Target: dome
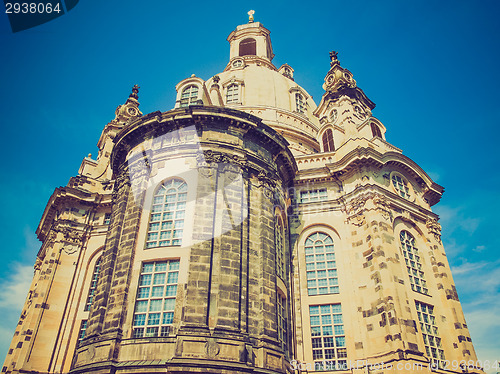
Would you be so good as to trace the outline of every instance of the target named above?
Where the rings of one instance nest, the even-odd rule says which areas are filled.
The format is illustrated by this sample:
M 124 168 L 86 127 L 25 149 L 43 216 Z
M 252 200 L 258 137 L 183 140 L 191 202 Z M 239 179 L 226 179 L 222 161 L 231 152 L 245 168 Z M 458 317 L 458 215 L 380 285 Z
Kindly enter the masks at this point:
M 313 114 L 316 109 L 316 105 L 311 96 L 293 80 L 293 70 L 289 65 L 285 64 L 278 69 L 272 63 L 273 53 L 268 30 L 263 27 L 259 22 L 253 22 L 238 26 L 228 37 L 230 45 L 230 60 L 224 71 L 214 76 L 205 82 L 201 78 L 191 77 L 179 83 L 176 88 L 178 93 L 176 107 L 181 107 L 196 104 L 224 106 L 243 111 L 261 118 L 265 124 L 269 125 L 288 140 L 290 149 L 294 155 L 317 153 L 320 149 L 317 139 L 319 124 L 318 118 Z

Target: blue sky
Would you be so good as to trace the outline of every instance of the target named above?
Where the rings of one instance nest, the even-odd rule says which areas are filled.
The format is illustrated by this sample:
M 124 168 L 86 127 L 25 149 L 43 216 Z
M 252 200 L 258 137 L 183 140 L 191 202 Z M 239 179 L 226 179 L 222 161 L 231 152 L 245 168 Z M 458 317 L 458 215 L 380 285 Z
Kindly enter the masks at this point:
M 500 208 L 496 149 L 500 135 L 498 114 L 500 1 L 294 1 L 189 2 L 188 6 L 165 0 L 109 0 L 104 1 L 82 1 L 69 13 L 49 23 L 18 33 L 12 34 L 5 14 L 0 14 L 1 75 L 0 104 L 0 138 L 2 142 L 2 176 L 0 180 L 0 231 L 4 247 L 0 254 L 0 312 L 0 358 L 6 353 L 31 279 L 34 260 L 40 245 L 34 234 L 45 205 L 55 187 L 66 185 L 70 177 L 76 175 L 81 161 L 88 153 L 97 154 L 96 143 L 105 124 L 114 118 L 114 109 L 124 102 L 134 84 L 142 86 L 139 94 L 142 113 L 170 110 L 174 104 L 176 83 L 192 74 L 206 79 L 223 70 L 228 60 L 229 48 L 226 38 L 236 26 L 247 21 L 247 10 L 254 9 L 256 19 L 271 31 L 276 67 L 286 62 L 295 69 L 295 80 L 319 101 L 323 92 L 321 86 L 329 65 L 328 51 L 336 50 L 342 66 L 352 71 L 358 84 L 377 106 L 373 113 L 387 128 L 386 138 L 420 165 L 437 182 L 445 187 L 444 198 L 433 208 L 441 217 L 444 243 L 479 360 L 500 360 L 500 269 L 497 213 Z

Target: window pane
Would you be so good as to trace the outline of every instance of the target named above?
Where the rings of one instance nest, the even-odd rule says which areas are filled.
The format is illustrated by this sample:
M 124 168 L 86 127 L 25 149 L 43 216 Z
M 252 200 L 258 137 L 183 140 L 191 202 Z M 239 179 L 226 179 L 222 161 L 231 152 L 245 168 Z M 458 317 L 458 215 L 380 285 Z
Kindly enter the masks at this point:
M 175 306 L 175 299 L 177 288 L 179 261 L 161 261 L 148 263 L 143 265 L 140 278 L 140 284 L 144 286 L 138 288 L 137 295 L 137 299 L 146 299 L 136 301 L 133 321 L 133 326 L 146 326 L 146 328 L 134 328 L 132 336 L 135 338 L 146 337 L 168 336 L 171 330 L 170 326 L 173 322 Z
M 158 189 L 153 198 L 154 205 L 152 207 L 152 212 L 150 218 L 150 225 L 148 231 L 146 248 L 151 248 L 161 246 L 172 246 L 181 245 L 182 239 L 185 213 L 187 197 L 187 184 L 183 181 L 179 179 L 172 179 L 167 181 Z M 176 240 L 169 240 L 174 237 Z

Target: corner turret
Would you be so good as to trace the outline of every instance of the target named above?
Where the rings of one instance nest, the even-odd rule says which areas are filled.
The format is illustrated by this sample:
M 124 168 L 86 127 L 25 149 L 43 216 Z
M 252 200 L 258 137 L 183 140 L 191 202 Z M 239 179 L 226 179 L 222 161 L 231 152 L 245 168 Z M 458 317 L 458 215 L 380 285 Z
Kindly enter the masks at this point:
M 347 69 L 341 67 L 336 52 L 332 51 L 330 55 L 330 69 L 326 75 L 323 89 L 326 91 L 314 113 L 320 120 L 320 127 L 318 139 L 322 147 L 323 152 L 335 151 L 351 139 L 362 138 L 385 144 L 385 126 L 373 116 L 371 111 L 375 108 L 375 103 L 371 101 L 357 85 L 352 73 Z

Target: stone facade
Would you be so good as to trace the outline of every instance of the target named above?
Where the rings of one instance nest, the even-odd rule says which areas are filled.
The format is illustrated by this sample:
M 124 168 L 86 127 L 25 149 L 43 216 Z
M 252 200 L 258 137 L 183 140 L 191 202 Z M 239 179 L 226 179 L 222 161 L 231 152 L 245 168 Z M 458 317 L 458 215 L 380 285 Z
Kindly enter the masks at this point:
M 85 158 L 77 175 L 51 195 L 36 234 L 43 243 L 36 259 L 34 278 L 2 371 L 10 373 L 283 373 L 321 371 L 347 373 L 414 373 L 423 370 L 462 373 L 447 363 L 477 360 L 440 237 L 440 224 L 430 208 L 440 200 L 443 190 L 413 161 L 385 140 L 386 127 L 371 114 L 375 106 L 358 86 L 350 71 L 341 67 L 335 51 L 330 53 L 330 67 L 324 82 L 325 93 L 317 107 L 309 94 L 294 82 L 293 69 L 286 64 L 277 69 L 272 63 L 273 53 L 268 30 L 252 20 L 229 34 L 230 60 L 224 71 L 206 80 L 193 76 L 178 83 L 175 109 L 143 115 L 139 110 L 137 86 L 101 134 L 98 159 Z M 468 366 L 469 372 L 482 373 L 481 369 Z

